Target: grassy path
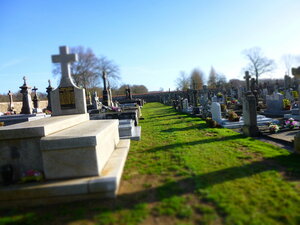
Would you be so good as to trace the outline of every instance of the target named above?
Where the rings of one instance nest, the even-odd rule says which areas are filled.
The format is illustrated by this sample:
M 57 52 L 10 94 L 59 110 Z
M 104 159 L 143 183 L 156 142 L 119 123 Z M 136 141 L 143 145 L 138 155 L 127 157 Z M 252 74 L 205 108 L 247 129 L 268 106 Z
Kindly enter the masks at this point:
M 207 128 L 204 122 L 197 118 L 176 112 L 170 107 L 155 103 L 148 103 L 143 110 L 145 120 L 141 121 L 142 131 L 142 140 L 138 142 L 132 142 L 130 151 L 124 172 L 118 199 L 111 201 L 97 200 L 28 209 L 8 209 L 0 212 L 0 224 L 114 224 L 118 225 L 129 224 L 224 224 L 232 225 L 237 224 L 300 224 L 300 157 L 280 148 L 246 137 L 227 129 L 213 128 Z

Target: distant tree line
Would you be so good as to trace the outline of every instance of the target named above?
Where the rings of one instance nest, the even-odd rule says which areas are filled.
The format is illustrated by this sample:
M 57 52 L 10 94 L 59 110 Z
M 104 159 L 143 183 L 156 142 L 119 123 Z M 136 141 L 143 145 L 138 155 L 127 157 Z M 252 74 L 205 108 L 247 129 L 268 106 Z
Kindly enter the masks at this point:
M 241 70 L 242 72 L 249 71 L 249 74 L 256 79 L 257 86 L 259 82 L 258 78 L 263 74 L 271 73 L 276 68 L 276 64 L 274 60 L 264 56 L 264 55 L 260 47 L 255 47 L 243 50 L 242 54 L 249 63 Z M 199 69 L 194 69 L 189 76 L 183 71 L 180 72 L 179 75 L 175 81 L 177 90 L 197 89 L 201 89 L 203 85 L 204 73 Z M 212 66 L 208 77 L 207 84 L 208 88 L 212 89 L 220 87 L 225 87 L 229 85 L 234 86 L 240 86 L 240 84 L 245 82 L 243 80 L 233 79 L 228 82 L 225 75 L 215 70 Z M 286 71 L 286 75 L 291 75 L 290 73 L 292 66 L 296 63 L 300 63 L 300 56 L 287 54 L 282 56 L 281 60 L 283 61 Z M 260 83 L 264 83 L 275 84 L 276 80 L 279 82 L 277 83 L 283 82 L 283 79 L 262 79 L 264 80 L 260 80 Z

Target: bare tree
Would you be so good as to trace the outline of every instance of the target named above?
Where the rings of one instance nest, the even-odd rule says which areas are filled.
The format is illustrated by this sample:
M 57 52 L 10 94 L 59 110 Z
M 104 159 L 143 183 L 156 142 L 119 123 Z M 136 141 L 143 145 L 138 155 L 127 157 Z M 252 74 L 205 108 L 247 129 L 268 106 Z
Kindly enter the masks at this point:
M 214 68 L 212 66 L 211 68 L 208 79 L 208 87 L 211 88 L 216 88 L 217 80 L 217 74 Z
M 294 65 L 297 60 L 297 57 L 294 55 L 290 54 L 286 54 L 281 57 L 283 58 L 281 58 L 284 63 L 286 71 L 286 73 L 289 77 L 291 74 L 291 69 L 293 65 Z
M 255 75 L 256 77 L 256 82 L 258 85 L 258 76 L 260 76 L 262 74 L 273 71 L 275 68 L 275 64 L 274 60 L 268 58 L 263 56 L 261 49 L 257 47 L 254 47 L 250 49 L 247 49 L 242 52 L 245 56 L 250 62 L 249 63 L 244 69 L 246 71 L 247 69 L 251 75 Z
M 180 71 L 179 77 L 175 80 L 176 86 L 178 90 L 186 91 L 189 88 L 190 84 L 190 80 L 184 71 Z
M 101 57 L 97 59 L 96 67 L 97 71 L 97 74 L 101 81 L 102 73 L 104 71 L 105 71 L 107 75 L 107 77 L 109 81 L 110 86 L 112 85 L 116 85 L 115 81 L 116 82 L 118 82 L 120 79 L 120 73 L 119 66 L 115 64 L 112 60 L 110 60 L 106 57 L 105 56 L 101 56 Z
M 227 84 L 227 80 L 225 75 L 223 74 L 217 74 L 216 83 L 217 87 L 223 87 Z
M 192 72 L 190 78 L 190 85 L 192 89 L 198 90 L 202 89 L 203 83 L 203 79 L 204 75 L 202 71 L 199 69 L 195 68 Z

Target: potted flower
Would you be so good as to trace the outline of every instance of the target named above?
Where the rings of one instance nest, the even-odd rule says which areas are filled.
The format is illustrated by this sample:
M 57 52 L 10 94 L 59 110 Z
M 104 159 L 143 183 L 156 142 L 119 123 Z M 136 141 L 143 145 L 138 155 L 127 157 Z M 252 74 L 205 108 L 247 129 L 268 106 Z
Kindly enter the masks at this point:
M 296 128 L 295 127 L 297 124 L 297 122 L 292 118 L 289 119 L 285 121 L 285 126 L 290 129 Z
M 289 99 L 283 99 L 283 106 L 284 110 L 290 110 L 291 108 L 291 103 Z
M 228 116 L 228 120 L 232 122 L 237 122 L 241 119 L 240 118 L 234 111 L 229 111 Z
M 209 128 L 213 128 L 217 127 L 217 122 L 211 118 L 209 117 L 206 118 L 206 123 Z
M 279 130 L 279 126 L 276 124 L 270 124 L 269 127 L 269 131 L 272 133 L 277 133 Z
M 29 170 L 27 170 L 21 179 L 21 183 L 22 182 L 26 183 L 24 182 L 40 181 L 43 179 L 43 175 L 40 171 L 32 169 Z

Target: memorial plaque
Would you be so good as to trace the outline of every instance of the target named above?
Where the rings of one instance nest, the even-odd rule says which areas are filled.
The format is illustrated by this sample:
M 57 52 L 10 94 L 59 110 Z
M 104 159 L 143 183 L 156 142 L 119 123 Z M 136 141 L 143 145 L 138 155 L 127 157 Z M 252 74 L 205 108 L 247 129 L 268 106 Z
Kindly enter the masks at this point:
M 60 105 L 62 110 L 65 109 L 74 109 L 75 107 L 75 98 L 74 87 L 60 87 L 59 89 L 59 93 Z

